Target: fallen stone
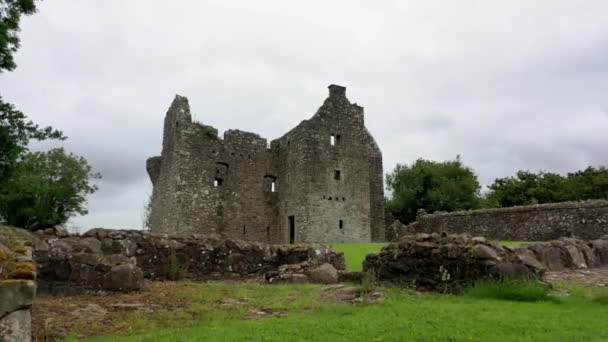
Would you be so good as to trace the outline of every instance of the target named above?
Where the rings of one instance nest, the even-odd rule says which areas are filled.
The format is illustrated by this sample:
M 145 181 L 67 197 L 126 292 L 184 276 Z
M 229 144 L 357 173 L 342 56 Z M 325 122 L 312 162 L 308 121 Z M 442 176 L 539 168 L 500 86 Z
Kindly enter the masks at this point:
M 338 272 L 333 265 L 326 263 L 315 268 L 309 269 L 306 273 L 311 282 L 317 283 L 328 284 L 334 284 L 338 282 Z
M 131 264 L 124 264 L 122 265 L 115 266 L 104 276 L 103 283 L 103 289 L 111 291 L 117 291 L 128 292 L 138 290 L 143 287 L 143 273 L 139 267 Z

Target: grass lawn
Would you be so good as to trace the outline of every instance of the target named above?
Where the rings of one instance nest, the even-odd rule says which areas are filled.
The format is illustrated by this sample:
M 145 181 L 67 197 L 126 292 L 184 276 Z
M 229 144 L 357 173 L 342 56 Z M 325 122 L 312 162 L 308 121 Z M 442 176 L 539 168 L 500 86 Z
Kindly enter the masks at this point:
M 88 336 L 90 341 L 107 342 L 111 341 L 140 342 L 165 341 L 431 341 L 439 340 L 460 341 L 607 341 L 608 291 L 595 288 L 583 288 L 570 284 L 559 285 L 559 292 L 547 296 L 546 290 L 526 287 L 518 292 L 510 292 L 509 286 L 498 286 L 489 290 L 483 286 L 474 288 L 462 295 L 422 294 L 398 288 L 379 288 L 385 293 L 386 299 L 380 303 L 337 304 L 334 298 L 328 298 L 321 285 L 304 284 L 296 285 L 270 285 L 236 282 L 184 282 L 153 282 L 141 293 L 118 295 L 114 298 L 99 296 L 81 296 L 61 298 L 40 298 L 33 308 L 48 308 L 50 323 L 43 316 L 45 326 L 42 331 L 53 330 L 53 323 L 71 333 L 68 341 Z M 383 243 L 345 243 L 331 245 L 345 254 L 348 269 L 352 271 L 360 270 L 365 254 L 381 250 Z M 56 311 L 61 306 L 73 308 L 92 304 L 108 308 L 110 313 L 100 319 L 74 310 Z M 146 303 L 149 310 L 116 310 L 108 300 L 120 303 Z M 503 244 L 516 245 L 522 242 L 501 242 Z
M 218 283 L 189 283 L 188 293 L 195 296 L 195 302 L 187 310 L 156 313 L 145 313 L 123 317 L 123 324 L 133 327 L 134 335 L 121 337 L 115 335 L 97 338 L 92 341 L 267 341 L 431 341 L 439 340 L 462 341 L 608 341 L 608 330 L 605 326 L 608 309 L 606 303 L 581 297 L 571 297 L 559 300 L 536 302 L 522 302 L 480 298 L 464 295 L 458 296 L 429 294 L 421 295 L 398 289 L 387 289 L 385 301 L 376 304 L 340 305 L 319 302 L 314 300 L 316 291 L 313 285 L 272 286 Z M 260 319 L 243 319 L 252 300 L 263 306 L 283 310 L 286 315 Z M 249 304 L 227 309 L 218 304 L 219 296 L 227 294 L 234 300 Z
M 339 252 L 343 252 L 346 260 L 346 269 L 349 271 L 362 271 L 362 263 L 365 258 L 367 254 L 380 251 L 382 247 L 386 245 L 386 243 L 332 243 L 331 245 L 335 250 Z

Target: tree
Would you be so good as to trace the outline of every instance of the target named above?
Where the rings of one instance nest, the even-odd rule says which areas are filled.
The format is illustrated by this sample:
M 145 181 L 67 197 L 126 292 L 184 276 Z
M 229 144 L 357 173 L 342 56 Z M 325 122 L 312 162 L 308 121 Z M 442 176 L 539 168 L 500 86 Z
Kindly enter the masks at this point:
M 415 221 L 417 210 L 423 209 L 429 212 L 442 211 L 450 211 L 479 208 L 480 202 L 479 190 L 480 186 L 476 176 L 470 168 L 463 165 L 459 156 L 453 161 L 438 162 L 419 159 L 410 166 L 398 164 L 392 173 L 387 175 L 387 188 L 392 191 L 392 196 L 387 203 L 387 207 L 394 217 L 405 223 L 409 223 Z
M 5 70 L 10 71 L 14 70 L 17 66 L 12 55 L 20 48 L 20 40 L 18 34 L 20 30 L 20 23 L 22 15 L 30 15 L 36 12 L 36 4 L 34 0 L 0 0 L 0 73 Z
M 52 139 L 65 139 L 61 132 L 48 127 L 41 128 L 31 121 L 27 121 L 25 115 L 21 112 L 15 109 L 13 105 L 3 102 L 0 96 L 0 190 L 2 187 L 3 180 L 7 180 L 17 163 L 24 155 L 28 150 L 27 145 L 31 139 L 39 140 Z
M 572 173 L 569 173 L 567 177 L 569 181 L 568 184 L 569 190 L 573 197 L 568 200 L 576 200 L 595 199 L 608 198 L 608 169 L 603 166 L 596 168 L 591 166 L 583 170 Z
M 85 159 L 66 152 L 61 148 L 43 152 L 33 152 L 27 153 L 22 161 L 17 164 L 16 172 L 9 179 L 5 188 L 0 193 L 0 217 L 9 225 L 35 230 L 65 223 L 71 217 L 77 214 L 86 214 L 86 196 L 96 191 L 97 187 L 90 183 L 90 179 L 99 179 L 100 175 L 92 172 L 90 167 Z
M 42 140 L 47 139 L 65 139 L 60 132 L 49 127 L 42 128 L 30 121 L 27 121 L 25 115 L 10 104 L 3 101 L 0 95 L 0 190 L 2 186 L 2 182 L 7 180 L 12 170 L 27 151 L 27 145 L 30 139 Z M 13 56 L 20 46 L 18 33 L 20 29 L 20 20 L 23 15 L 29 15 L 36 12 L 36 4 L 34 0 L 0 0 L 0 72 L 14 70 L 16 66 Z
M 537 174 L 529 171 L 518 171 L 515 177 L 498 178 L 488 187 L 490 191 L 486 196 L 487 207 L 508 207 L 512 206 L 549 203 L 593 199 L 608 198 L 608 170 L 604 167 L 597 168 L 589 167 L 584 170 L 569 174 L 565 177 L 555 173 L 541 171 Z

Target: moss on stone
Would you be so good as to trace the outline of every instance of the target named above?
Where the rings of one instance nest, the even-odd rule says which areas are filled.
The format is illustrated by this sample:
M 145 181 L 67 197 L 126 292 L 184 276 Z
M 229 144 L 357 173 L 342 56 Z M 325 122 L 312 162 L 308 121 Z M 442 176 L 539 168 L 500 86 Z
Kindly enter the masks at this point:
M 8 254 L 2 249 L 0 249 L 0 263 L 2 263 L 8 260 Z
M 7 278 L 12 279 L 35 279 L 36 267 L 33 262 L 17 262 L 15 263 L 10 263 L 7 267 Z

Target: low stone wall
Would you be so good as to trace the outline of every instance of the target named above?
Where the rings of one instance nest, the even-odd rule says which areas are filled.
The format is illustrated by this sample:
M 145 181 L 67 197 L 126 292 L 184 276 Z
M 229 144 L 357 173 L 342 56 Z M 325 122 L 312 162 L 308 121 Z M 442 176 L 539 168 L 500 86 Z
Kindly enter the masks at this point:
M 16 229 L 0 226 L 0 342 L 26 342 L 31 340 L 31 308 L 35 294 L 36 287 L 34 281 L 36 277 L 36 271 L 32 261 L 32 243 L 28 234 Z
M 305 263 L 311 268 L 327 263 L 339 270 L 346 268 L 343 255 L 325 247 L 297 246 L 276 247 L 267 244 L 192 234 L 171 236 L 141 231 L 94 229 L 80 236 L 36 235 L 34 256 L 38 266 L 40 292 L 62 293 L 90 288 L 117 291 L 129 291 L 141 289 L 144 278 L 161 280 L 192 279 L 198 280 L 213 279 L 237 279 L 262 275 L 266 272 L 278 270 L 279 265 Z
M 608 266 L 608 235 L 599 239 L 588 241 L 570 238 L 563 238 L 554 241 L 511 247 L 505 247 L 481 237 L 472 237 L 467 234 L 452 235 L 419 233 L 415 235 L 404 235 L 399 242 L 389 244 L 383 248 L 381 252 L 368 255 L 364 261 L 363 270 L 373 275 L 380 281 L 392 283 L 401 286 L 444 292 L 457 292 L 476 280 L 487 278 L 541 278 L 545 271 L 556 271 L 566 269 L 581 269 Z
M 436 232 L 446 232 L 452 234 L 466 233 L 499 240 L 536 241 L 546 241 L 553 240 L 563 237 L 575 237 L 589 240 L 596 239 L 608 233 L 608 201 L 604 200 L 590 201 L 557 203 L 494 209 L 489 209 L 418 215 L 416 222 L 402 228 L 399 235 L 413 234 L 419 232 L 431 233 Z
M 478 279 L 507 277 L 514 278 L 540 278 L 544 272 L 543 268 L 532 264 L 526 264 L 510 249 L 499 245 L 482 237 L 471 238 L 468 234 L 448 235 L 418 233 L 420 234 L 403 236 L 400 241 L 386 246 L 380 252 L 367 255 L 363 265 L 363 270 L 374 276 L 379 282 L 386 282 L 405 287 L 442 292 L 457 292 Z

